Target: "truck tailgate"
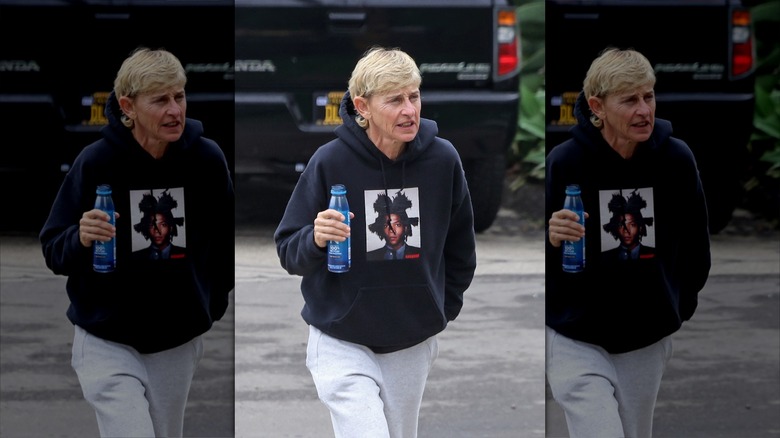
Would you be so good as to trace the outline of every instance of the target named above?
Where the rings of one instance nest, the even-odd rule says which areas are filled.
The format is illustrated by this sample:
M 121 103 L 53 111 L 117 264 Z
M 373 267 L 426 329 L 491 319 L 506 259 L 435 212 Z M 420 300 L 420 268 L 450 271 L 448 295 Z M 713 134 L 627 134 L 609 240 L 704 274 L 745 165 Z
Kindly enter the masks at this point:
M 483 111 L 480 122 L 472 116 L 471 123 L 478 124 L 494 115 L 490 113 L 517 107 L 517 69 L 503 76 L 496 72 L 496 11 L 493 0 L 463 1 L 289 1 L 238 0 L 236 4 L 236 61 L 235 65 L 236 107 L 237 174 L 288 174 L 296 178 L 316 148 L 333 138 L 332 130 L 341 122 L 338 106 L 356 62 L 367 49 L 374 45 L 397 47 L 409 53 L 418 64 L 423 75 L 422 90 L 422 116 L 440 121 L 440 135 L 453 141 L 467 131 L 471 137 L 479 136 L 478 128 L 462 122 L 468 115 L 449 103 L 459 100 L 475 102 L 469 106 Z M 513 119 L 506 129 L 489 128 L 481 141 L 490 147 L 472 147 L 475 141 L 458 141 L 462 156 L 503 153 L 517 116 L 496 116 L 493 120 Z M 457 123 L 441 123 L 458 117 Z

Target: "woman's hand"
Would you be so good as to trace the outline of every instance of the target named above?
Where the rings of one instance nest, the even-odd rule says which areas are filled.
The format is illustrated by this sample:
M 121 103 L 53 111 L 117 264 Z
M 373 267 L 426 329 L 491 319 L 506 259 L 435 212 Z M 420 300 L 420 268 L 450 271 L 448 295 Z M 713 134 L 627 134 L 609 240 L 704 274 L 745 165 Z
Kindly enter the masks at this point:
M 116 229 L 109 221 L 109 215 L 103 211 L 98 209 L 94 209 L 83 213 L 79 223 L 79 237 L 81 244 L 85 247 L 91 247 L 94 240 L 99 240 L 105 242 L 115 237 Z M 119 219 L 119 213 L 115 213 L 115 219 Z
M 345 219 L 344 215 L 333 209 L 329 209 L 324 211 L 319 212 L 314 222 L 314 240 L 316 245 L 320 248 L 325 248 L 328 241 L 336 241 L 340 242 L 346 240 L 350 235 L 351 230 L 349 226 L 343 223 Z M 354 213 L 350 212 L 350 219 L 354 218 Z
M 566 209 L 562 209 L 553 213 L 549 220 L 548 237 L 551 244 L 555 247 L 560 247 L 562 241 L 568 241 L 575 242 L 580 240 L 585 234 L 585 228 L 578 222 L 579 218 L 577 214 L 570 210 Z M 586 219 L 590 216 L 586 213 L 584 213 Z

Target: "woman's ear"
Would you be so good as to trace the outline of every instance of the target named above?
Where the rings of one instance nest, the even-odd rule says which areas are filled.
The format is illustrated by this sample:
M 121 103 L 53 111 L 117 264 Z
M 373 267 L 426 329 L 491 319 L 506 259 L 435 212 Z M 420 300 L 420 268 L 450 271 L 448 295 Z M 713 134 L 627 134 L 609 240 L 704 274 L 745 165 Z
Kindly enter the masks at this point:
M 353 103 L 355 107 L 356 112 L 360 115 L 365 119 L 370 119 L 370 112 L 368 109 L 368 103 L 366 98 L 361 96 L 353 98 Z
M 121 96 L 123 97 L 119 97 L 118 102 L 123 114 L 127 116 L 128 118 L 133 119 L 135 116 L 133 101 L 130 97 L 126 96 Z
M 603 109 L 603 103 L 602 99 L 596 96 L 590 96 L 587 101 L 591 111 L 591 113 L 600 119 L 602 119 Z

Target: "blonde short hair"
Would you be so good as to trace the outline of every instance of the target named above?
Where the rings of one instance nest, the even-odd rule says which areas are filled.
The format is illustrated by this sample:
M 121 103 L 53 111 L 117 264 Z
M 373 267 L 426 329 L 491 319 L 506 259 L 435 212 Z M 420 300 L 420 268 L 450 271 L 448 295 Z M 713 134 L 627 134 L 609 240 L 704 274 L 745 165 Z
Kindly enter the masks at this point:
M 593 61 L 583 82 L 583 90 L 586 98 L 594 97 L 605 97 L 611 94 L 627 91 L 648 84 L 654 87 L 656 79 L 653 68 L 648 59 L 637 51 L 630 49 L 607 48 Z
M 114 91 L 117 98 L 126 96 L 134 97 L 141 93 L 157 91 L 172 87 L 185 87 L 187 79 L 185 71 L 179 59 L 171 53 L 163 49 L 154 50 L 142 47 L 135 50 L 121 65 L 114 82 Z

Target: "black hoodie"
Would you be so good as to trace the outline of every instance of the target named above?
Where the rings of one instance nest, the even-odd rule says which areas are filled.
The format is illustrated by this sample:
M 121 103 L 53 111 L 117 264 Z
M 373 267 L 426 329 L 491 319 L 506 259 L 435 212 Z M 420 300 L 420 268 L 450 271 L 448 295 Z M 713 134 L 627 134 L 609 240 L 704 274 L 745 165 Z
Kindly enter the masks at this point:
M 394 161 L 382 154 L 355 121 L 355 111 L 348 92 L 341 102 L 340 113 L 344 124 L 335 129 L 336 139 L 318 148 L 301 175 L 274 236 L 281 264 L 290 274 L 302 276 L 301 288 L 305 302 L 301 314 L 305 321 L 333 337 L 367 346 L 378 352 L 391 352 L 412 346 L 442 331 L 461 311 L 464 293 L 471 283 L 476 266 L 475 237 L 470 197 L 459 155 L 451 143 L 436 136 L 439 131 L 434 121 L 421 119 L 417 137 L 407 144 L 405 152 Z M 330 188 L 335 184 L 345 184 L 350 208 L 355 216 L 351 223 L 352 266 L 348 273 L 331 273 L 326 269 L 326 251 L 314 245 L 313 221 L 319 212 L 328 208 Z M 407 215 L 417 219 L 408 242 L 419 248 L 419 256 L 402 260 L 368 261 L 367 253 L 384 244 L 368 228 L 384 210 L 382 200 L 397 199 L 400 194 L 412 202 Z
M 624 159 L 606 143 L 599 131 L 590 123 L 587 103 L 582 92 L 574 106 L 578 124 L 572 128 L 572 138 L 557 146 L 548 154 L 546 165 L 546 218 L 563 207 L 566 184 L 580 184 L 587 218 L 586 223 L 586 267 L 583 273 L 564 273 L 561 267 L 561 248 L 555 248 L 546 239 L 546 324 L 567 337 L 601 346 L 611 353 L 627 352 L 649 345 L 678 330 L 683 322 L 691 318 L 697 306 L 697 295 L 707 281 L 711 262 L 707 212 L 703 190 L 694 156 L 686 143 L 672 136 L 671 123 L 657 118 L 650 140 L 640 144 L 631 159 Z M 620 211 L 621 202 L 636 196 L 642 200 L 641 219 L 648 233 L 642 239 L 643 249 L 638 260 L 615 260 L 609 256 L 618 242 L 607 230 L 615 210 Z
M 102 129 L 103 138 L 83 149 L 68 172 L 52 206 L 50 214 L 39 235 L 46 264 L 56 274 L 68 276 L 67 291 L 71 303 L 66 313 L 71 322 L 104 339 L 128 345 L 143 353 L 152 353 L 176 347 L 207 331 L 224 313 L 228 304 L 228 296 L 234 285 L 234 192 L 225 156 L 215 142 L 202 136 L 203 128 L 199 121 L 187 118 L 182 138 L 170 145 L 162 158 L 156 160 L 140 146 L 119 119 L 120 111 L 116 97 L 112 92 L 105 109 L 109 124 Z M 116 222 L 117 269 L 112 273 L 94 273 L 92 267 L 92 248 L 84 248 L 79 241 L 79 220 L 83 213 L 93 208 L 98 184 L 111 184 L 116 211 L 121 215 Z M 178 206 L 173 212 L 177 223 L 177 233 L 172 243 L 183 248 L 169 259 L 154 261 L 137 257 L 150 245 L 133 227 L 141 221 L 140 201 L 145 193 L 157 199 L 164 193 L 171 195 Z

